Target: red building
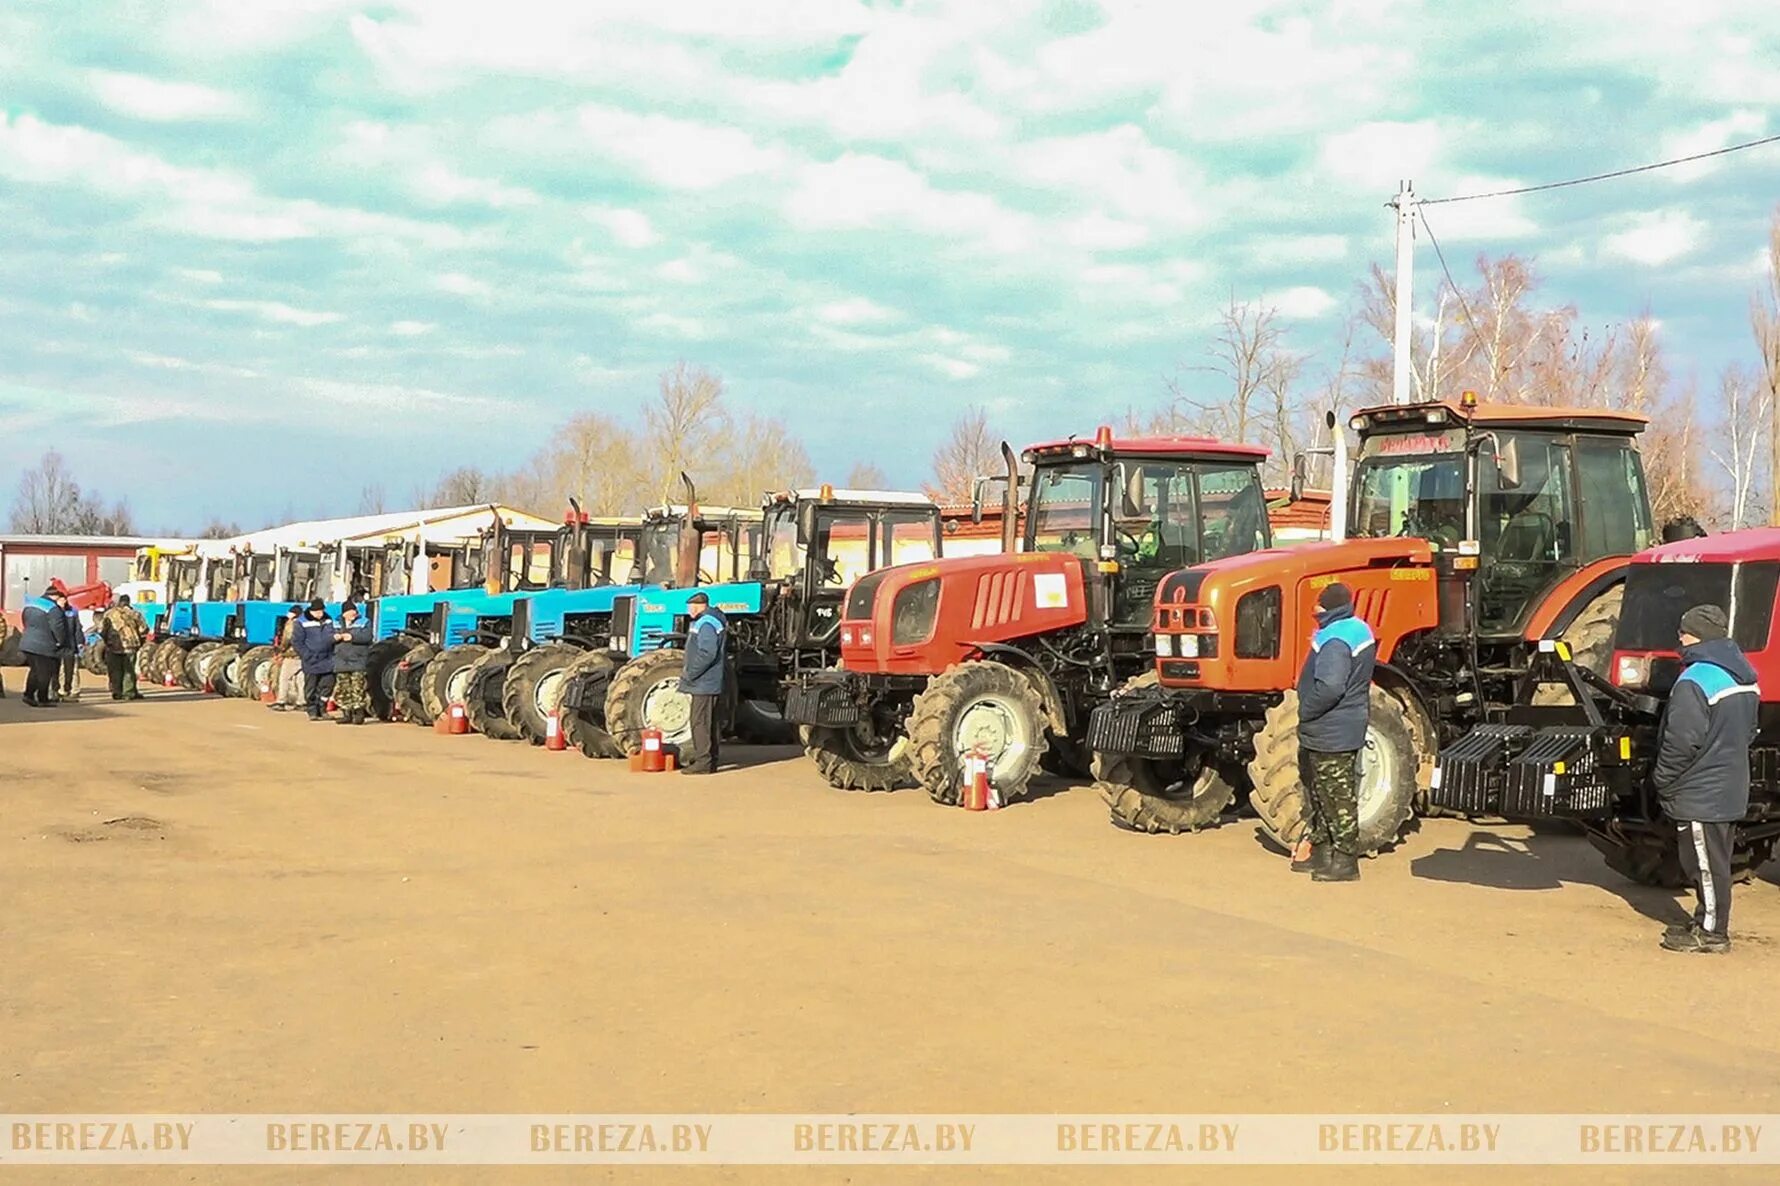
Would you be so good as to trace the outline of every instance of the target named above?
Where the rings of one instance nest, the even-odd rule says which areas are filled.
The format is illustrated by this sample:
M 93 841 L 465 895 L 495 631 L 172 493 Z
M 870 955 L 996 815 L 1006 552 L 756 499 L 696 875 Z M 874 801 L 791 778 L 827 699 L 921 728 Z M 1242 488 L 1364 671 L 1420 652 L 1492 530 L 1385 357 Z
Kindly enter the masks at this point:
M 65 586 L 72 588 L 101 581 L 115 585 L 130 581 L 134 556 L 139 548 L 169 542 L 150 538 L 82 536 L 0 535 L 0 610 L 14 623 L 25 600 L 42 593 L 53 579 L 60 579 Z

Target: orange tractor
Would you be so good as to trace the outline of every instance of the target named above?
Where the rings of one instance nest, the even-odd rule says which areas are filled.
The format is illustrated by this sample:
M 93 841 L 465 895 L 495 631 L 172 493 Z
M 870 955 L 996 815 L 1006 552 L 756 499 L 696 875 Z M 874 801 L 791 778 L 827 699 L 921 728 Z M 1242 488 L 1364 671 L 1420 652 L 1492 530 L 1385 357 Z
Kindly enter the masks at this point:
M 1630 556 L 1655 542 L 1650 505 L 1636 443 L 1644 418 L 1614 411 L 1478 404 L 1469 393 L 1463 400 L 1365 409 L 1350 420 L 1359 440 L 1348 506 L 1338 491 L 1336 542 L 1244 555 L 1183 569 L 1163 580 L 1155 598 L 1155 664 L 1094 712 L 1088 733 L 1095 775 L 1116 823 L 1136 830 L 1181 832 L 1213 825 L 1242 789 L 1269 835 L 1290 848 L 1304 833 L 1304 804 L 1297 738 L 1297 677 L 1309 645 L 1317 596 L 1337 579 L 1353 589 L 1356 610 L 1379 639 L 1370 731 L 1361 761 L 1360 835 L 1368 852 L 1393 843 L 1413 811 L 1424 810 L 1437 754 L 1444 743 L 1483 719 L 1488 709 L 1511 703 L 1542 639 L 1564 638 L 1581 664 L 1605 671 Z M 1569 691 L 1547 684 L 1539 694 L 1560 701 Z
M 1176 569 L 1269 546 L 1267 508 L 1259 471 L 1263 448 L 1188 437 L 1117 439 L 1103 426 L 1092 440 L 1075 438 L 1032 446 L 1024 453 L 1030 477 L 1018 476 L 1012 450 L 1002 446 L 1007 466 L 1002 552 L 883 569 L 863 576 L 845 596 L 838 627 L 841 668 L 808 676 L 788 690 L 785 717 L 800 726 L 806 750 L 831 786 L 881 791 L 916 780 L 941 804 L 958 804 L 966 759 L 980 758 L 1001 801 L 1019 798 L 1041 764 L 1085 774 L 1087 714 L 1127 680 L 1154 665 L 1149 635 L 1156 589 Z M 1017 504 L 1022 484 L 1028 491 L 1024 511 Z

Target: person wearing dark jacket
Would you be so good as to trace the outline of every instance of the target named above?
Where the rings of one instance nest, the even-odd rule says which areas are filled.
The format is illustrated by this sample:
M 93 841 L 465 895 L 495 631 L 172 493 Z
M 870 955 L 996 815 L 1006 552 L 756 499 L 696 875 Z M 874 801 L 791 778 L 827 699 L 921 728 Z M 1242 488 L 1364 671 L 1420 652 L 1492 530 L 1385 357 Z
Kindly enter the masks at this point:
M 334 636 L 335 644 L 333 655 L 335 678 L 333 697 L 341 712 L 338 724 L 361 725 L 366 722 L 371 705 L 367 683 L 368 658 L 373 639 L 370 623 L 360 616 L 358 606 L 350 600 L 342 605 L 340 622 Z
M 59 669 L 60 679 L 59 684 L 60 698 L 70 700 L 79 700 L 78 674 L 80 654 L 85 642 L 85 633 L 78 609 L 64 599 L 63 612 L 67 622 L 66 644 L 60 658 Z
M 710 607 L 708 596 L 700 591 L 689 598 L 688 607 L 692 617 L 679 689 L 692 698 L 690 749 L 682 762 L 682 772 L 688 774 L 714 774 L 719 764 L 718 704 L 723 692 L 726 672 L 727 622 L 721 611 Z
M 51 587 L 44 595 L 28 600 L 21 613 L 22 634 L 21 647 L 29 666 L 23 702 L 33 708 L 56 707 L 55 686 L 61 658 L 68 646 L 67 596 L 60 587 Z
M 1755 671 L 1729 634 L 1727 613 L 1718 606 L 1702 604 L 1683 613 L 1678 631 L 1684 668 L 1671 693 L 1661 723 L 1657 758 L 1650 775 L 1653 787 L 1676 828 L 1682 867 L 1696 889 L 1697 905 L 1691 923 L 1668 928 L 1661 945 L 1670 951 L 1716 953 L 1730 949 L 1731 853 L 1734 826 L 1747 812 L 1750 790 L 1750 752 L 1755 737 L 1760 698 Z
M 306 683 L 306 700 L 308 716 L 311 721 L 324 719 L 326 705 L 332 694 L 335 678 L 336 623 L 328 617 L 324 603 L 318 598 L 311 601 L 307 612 L 297 620 L 293 648 L 300 660 Z
M 1298 738 L 1308 776 L 1307 786 L 1309 855 L 1293 861 L 1293 870 L 1310 873 L 1315 881 L 1351 881 L 1359 878 L 1358 799 L 1358 756 L 1369 728 L 1370 688 L 1376 657 L 1375 639 L 1368 625 L 1354 614 L 1351 590 L 1338 582 L 1328 585 L 1319 596 L 1316 629 L 1297 687 L 1299 715 Z

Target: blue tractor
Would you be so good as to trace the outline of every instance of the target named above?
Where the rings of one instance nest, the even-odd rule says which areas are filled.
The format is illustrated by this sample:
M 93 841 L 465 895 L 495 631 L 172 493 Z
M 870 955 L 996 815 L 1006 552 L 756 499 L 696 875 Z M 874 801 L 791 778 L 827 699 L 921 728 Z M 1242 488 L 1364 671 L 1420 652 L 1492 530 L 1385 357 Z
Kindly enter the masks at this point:
M 621 665 L 610 667 L 585 659 L 594 669 L 567 676 L 559 694 L 560 716 L 591 756 L 619 756 L 639 750 L 644 729 L 658 729 L 668 744 L 683 745 L 690 739 L 690 698 L 678 690 L 692 593 L 702 590 L 729 621 L 729 666 L 723 714 L 731 736 L 745 743 L 787 743 L 796 737 L 782 713 L 786 690 L 804 674 L 831 667 L 837 659 L 841 600 L 854 581 L 880 568 L 935 558 L 942 547 L 939 509 L 921 496 L 897 492 L 837 490 L 827 487 L 781 493 L 768 500 L 746 580 L 711 571 L 700 559 L 710 551 L 709 523 L 694 508 L 683 520 L 673 552 L 645 549 L 655 585 L 620 596 L 614 610 L 613 643 Z M 719 522 L 717 530 L 737 531 Z

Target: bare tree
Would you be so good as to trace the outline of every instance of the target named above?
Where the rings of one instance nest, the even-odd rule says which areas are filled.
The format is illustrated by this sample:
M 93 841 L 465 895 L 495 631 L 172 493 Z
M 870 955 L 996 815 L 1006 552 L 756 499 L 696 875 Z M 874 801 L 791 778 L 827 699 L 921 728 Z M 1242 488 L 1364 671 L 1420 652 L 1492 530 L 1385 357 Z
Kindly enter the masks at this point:
M 108 505 L 97 492 L 84 492 L 60 453 L 52 449 L 43 454 L 37 467 L 22 474 L 10 516 L 11 529 L 23 533 L 95 536 L 104 535 L 131 535 L 135 531 L 133 516 L 126 502 L 119 500 Z
M 658 401 L 646 410 L 644 419 L 647 427 L 647 455 L 656 462 L 653 487 L 665 499 L 672 498 L 682 472 L 690 472 L 711 455 L 714 442 L 722 439 L 726 426 L 722 406 L 724 383 L 716 373 L 681 362 L 660 376 Z
M 1220 318 L 1219 329 L 1207 351 L 1211 364 L 1181 369 L 1219 374 L 1228 385 L 1208 399 L 1187 394 L 1178 377 L 1169 380 L 1170 409 L 1179 419 L 1195 423 L 1212 434 L 1233 441 L 1247 441 L 1270 420 L 1277 421 L 1270 404 L 1274 398 L 1288 402 L 1303 360 L 1283 350 L 1284 331 L 1273 308 L 1256 303 L 1239 301 L 1232 295 Z
M 659 494 L 640 462 L 644 449 L 636 434 L 614 417 L 590 412 L 577 414 L 552 432 L 548 441 L 513 478 L 511 496 L 522 505 L 559 510 L 574 497 L 590 514 L 631 514 Z
M 1760 357 L 1759 381 L 1771 412 L 1780 405 L 1780 210 L 1770 220 L 1767 254 L 1767 283 L 1751 299 L 1751 324 Z M 1770 460 L 1769 507 L 1769 524 L 1780 526 L 1780 415 L 1770 415 L 1767 453 Z
M 845 479 L 846 488 L 864 490 L 880 490 L 888 488 L 889 480 L 884 471 L 874 463 L 862 461 L 854 463 L 848 472 Z
M 372 483 L 361 487 L 357 511 L 358 515 L 376 515 L 384 513 L 387 509 L 385 491 L 382 483 Z
M 815 471 L 804 445 L 791 434 L 787 426 L 778 419 L 747 415 L 733 431 L 730 440 L 717 454 L 714 478 L 710 483 L 710 496 L 738 506 L 755 506 L 766 492 L 808 486 L 814 479 Z
M 1723 470 L 1730 485 L 1730 529 L 1740 529 L 1750 521 L 1749 511 L 1762 449 L 1767 442 L 1770 429 L 1772 407 L 1765 385 L 1741 366 L 1732 366 L 1725 369 L 1720 378 L 1720 398 L 1725 427 L 1717 435 L 1722 444 L 1710 450 L 1710 454 Z
M 232 538 L 243 534 L 242 528 L 238 522 L 230 521 L 226 522 L 219 518 L 212 516 L 199 532 L 198 538 L 211 540 Z
M 423 500 L 424 506 L 436 508 L 473 505 L 490 502 L 497 496 L 496 480 L 477 467 L 463 466 L 450 470 L 441 476 Z
M 935 453 L 933 459 L 933 480 L 925 487 L 929 497 L 938 503 L 955 505 L 970 502 L 976 476 L 998 473 L 1003 467 L 999 452 L 999 438 L 990 430 L 986 410 L 979 406 L 971 406 L 954 421 L 949 438 Z

